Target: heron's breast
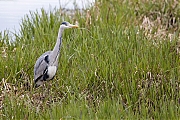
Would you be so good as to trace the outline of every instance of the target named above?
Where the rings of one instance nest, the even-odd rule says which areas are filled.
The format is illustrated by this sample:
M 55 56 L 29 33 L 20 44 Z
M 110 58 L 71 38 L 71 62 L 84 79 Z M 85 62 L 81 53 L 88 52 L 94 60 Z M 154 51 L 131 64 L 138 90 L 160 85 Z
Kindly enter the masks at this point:
M 57 67 L 55 66 L 49 66 L 48 69 L 48 74 L 50 79 L 55 76 L 57 69 Z

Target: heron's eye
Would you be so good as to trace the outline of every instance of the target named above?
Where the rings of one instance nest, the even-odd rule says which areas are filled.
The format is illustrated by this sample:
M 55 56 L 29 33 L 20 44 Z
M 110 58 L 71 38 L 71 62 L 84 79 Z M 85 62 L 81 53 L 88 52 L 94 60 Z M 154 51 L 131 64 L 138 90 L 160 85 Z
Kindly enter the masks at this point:
M 67 23 L 66 22 L 62 22 L 61 26 L 62 25 L 68 26 L 67 25 Z

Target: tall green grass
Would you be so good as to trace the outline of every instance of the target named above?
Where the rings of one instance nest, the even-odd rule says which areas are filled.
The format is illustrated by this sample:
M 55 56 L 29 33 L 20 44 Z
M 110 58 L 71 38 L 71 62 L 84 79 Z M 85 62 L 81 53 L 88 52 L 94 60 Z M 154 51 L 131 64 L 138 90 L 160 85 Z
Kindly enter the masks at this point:
M 75 16 L 70 17 L 67 15 L 60 16 L 59 10 L 54 9 L 53 11 L 47 12 L 42 9 L 41 13 L 35 12 L 31 12 L 29 16 L 25 16 L 22 20 L 20 32 L 14 34 L 15 41 L 11 43 L 7 42 L 11 39 L 5 32 L 0 42 L 0 48 L 1 52 L 0 65 L 1 70 L 0 74 L 1 86 L 1 113 L 2 119 L 179 119 L 180 108 L 179 107 L 180 94 L 179 82 L 180 78 L 179 55 L 176 50 L 178 39 L 176 35 L 171 42 L 168 38 L 162 39 L 149 39 L 139 25 L 141 23 L 135 13 L 135 7 L 126 2 L 118 1 L 104 1 L 102 2 L 97 2 L 94 7 L 89 9 L 89 17 L 87 16 L 88 12 L 86 9 L 83 13 L 79 10 L 74 11 Z M 45 87 L 45 98 L 41 94 L 41 89 L 35 89 L 31 88 L 33 81 L 33 67 L 37 58 L 46 51 L 52 49 L 55 44 L 57 34 L 59 26 L 63 19 L 72 23 L 79 22 L 81 29 L 67 30 L 64 32 L 58 71 L 54 80 L 47 82 L 51 87 L 49 91 Z M 30 86 L 30 91 L 26 88 Z

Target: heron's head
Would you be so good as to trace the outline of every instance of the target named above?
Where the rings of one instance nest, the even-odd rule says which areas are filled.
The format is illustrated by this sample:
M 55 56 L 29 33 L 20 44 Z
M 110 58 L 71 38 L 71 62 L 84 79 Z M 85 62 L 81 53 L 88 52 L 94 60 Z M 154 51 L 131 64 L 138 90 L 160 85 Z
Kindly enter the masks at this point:
M 78 28 L 78 25 L 74 25 L 69 23 L 70 22 L 67 22 L 65 21 L 61 23 L 60 28 L 64 29 L 71 28 Z

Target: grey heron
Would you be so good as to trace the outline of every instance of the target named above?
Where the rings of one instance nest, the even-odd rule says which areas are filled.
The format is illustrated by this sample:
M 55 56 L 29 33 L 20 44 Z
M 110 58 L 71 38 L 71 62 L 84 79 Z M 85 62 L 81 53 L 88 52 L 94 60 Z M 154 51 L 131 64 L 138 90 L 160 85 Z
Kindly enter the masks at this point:
M 76 25 L 71 24 L 68 22 L 65 21 L 61 23 L 58 34 L 57 40 L 55 45 L 52 51 L 48 51 L 42 54 L 37 60 L 34 67 L 34 80 L 35 86 L 36 88 L 43 84 L 44 81 L 52 80 L 54 77 L 56 73 L 58 66 L 58 62 L 60 53 L 60 49 L 62 41 L 62 34 L 64 30 L 64 29 L 71 28 L 78 28 L 78 26 Z

